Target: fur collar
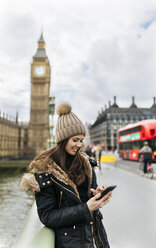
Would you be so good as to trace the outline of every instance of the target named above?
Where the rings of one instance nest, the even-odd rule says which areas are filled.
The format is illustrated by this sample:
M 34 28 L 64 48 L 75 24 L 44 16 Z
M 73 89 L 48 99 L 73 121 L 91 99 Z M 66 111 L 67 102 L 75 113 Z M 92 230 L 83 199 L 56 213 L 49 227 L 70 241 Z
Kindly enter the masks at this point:
M 42 158 L 39 165 L 35 159 L 34 159 L 30 165 L 29 168 L 30 168 L 29 173 L 25 173 L 22 178 L 21 183 L 20 185 L 23 190 L 28 191 L 33 191 L 31 192 L 38 191 L 36 192 L 40 191 L 40 188 L 38 183 L 35 178 L 34 174 L 36 173 L 40 174 L 41 173 L 46 173 L 51 174 L 55 177 L 60 181 L 66 185 L 70 185 L 73 188 L 79 198 L 79 194 L 76 186 L 73 182 L 63 170 L 52 160 L 49 161 L 51 162 L 48 162 L 46 167 L 43 168 L 42 163 L 44 162 Z M 83 161 L 84 167 L 88 177 L 88 195 L 90 194 L 90 190 L 92 182 L 92 169 L 88 159 L 86 155 L 82 153 L 81 152 L 81 157 Z

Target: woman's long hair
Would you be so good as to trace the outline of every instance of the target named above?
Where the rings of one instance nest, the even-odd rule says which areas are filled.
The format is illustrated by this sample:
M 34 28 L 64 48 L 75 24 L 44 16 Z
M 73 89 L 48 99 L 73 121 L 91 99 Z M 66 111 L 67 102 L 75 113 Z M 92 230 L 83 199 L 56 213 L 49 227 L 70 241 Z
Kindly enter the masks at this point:
M 65 147 L 69 139 L 66 139 L 58 144 L 54 147 L 48 150 L 41 152 L 36 156 L 35 160 L 39 161 L 40 159 L 44 158 L 46 163 L 48 164 L 49 160 L 51 159 L 67 173 L 69 177 L 77 186 L 81 184 L 84 181 L 86 173 L 83 166 L 83 162 L 81 158 L 80 151 L 79 149 L 74 156 L 70 155 L 65 151 Z

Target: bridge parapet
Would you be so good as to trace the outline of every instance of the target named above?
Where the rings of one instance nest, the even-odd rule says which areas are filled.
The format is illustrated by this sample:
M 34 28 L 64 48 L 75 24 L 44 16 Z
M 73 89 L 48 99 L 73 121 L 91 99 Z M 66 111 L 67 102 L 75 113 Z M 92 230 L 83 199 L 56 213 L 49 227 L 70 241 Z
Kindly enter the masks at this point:
M 37 212 L 36 204 L 35 201 L 27 217 L 23 227 L 19 235 L 12 248 L 36 248 L 54 248 L 55 246 L 55 236 L 54 231 L 42 225 L 42 224 L 39 219 Z

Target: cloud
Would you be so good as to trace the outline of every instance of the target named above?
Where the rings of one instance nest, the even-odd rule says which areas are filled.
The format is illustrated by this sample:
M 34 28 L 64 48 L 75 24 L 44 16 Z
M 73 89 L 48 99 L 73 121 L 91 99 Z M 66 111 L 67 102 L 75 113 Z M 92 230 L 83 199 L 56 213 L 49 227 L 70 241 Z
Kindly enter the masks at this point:
M 46 49 L 51 65 L 51 95 L 55 95 L 56 99 L 56 104 L 61 101 L 67 101 L 71 103 L 74 111 L 84 122 L 94 122 L 99 111 L 116 95 L 119 106 L 124 107 L 130 106 L 132 96 L 136 96 L 136 104 L 140 107 L 150 107 L 153 101 L 152 98 L 156 92 L 156 88 L 155 84 L 156 78 L 155 66 L 156 62 L 156 23 L 155 19 L 156 7 L 155 1 L 151 0 L 147 1 L 143 0 L 134 1 L 122 0 L 114 1 L 110 0 L 103 1 L 83 0 L 75 1 L 55 1 L 45 0 L 44 3 L 40 0 L 24 1 L 12 0 L 14 1 L 6 0 L 1 7 L 0 14 L 0 31 L 2 39 L 0 41 L 0 110 L 9 113 L 15 113 L 19 111 L 19 117 L 25 121 L 29 121 L 30 91 L 30 66 L 32 62 L 32 58 L 37 49 L 37 43 L 43 26 L 44 37 L 46 42 Z M 12 8 L 8 8 L 12 2 Z M 10 99 L 14 103 L 10 104 Z
M 154 11 L 149 11 L 151 12 L 146 12 L 146 17 L 144 21 L 143 22 L 142 24 L 141 22 L 141 27 L 146 30 L 147 29 L 155 22 L 156 18 L 156 12 Z

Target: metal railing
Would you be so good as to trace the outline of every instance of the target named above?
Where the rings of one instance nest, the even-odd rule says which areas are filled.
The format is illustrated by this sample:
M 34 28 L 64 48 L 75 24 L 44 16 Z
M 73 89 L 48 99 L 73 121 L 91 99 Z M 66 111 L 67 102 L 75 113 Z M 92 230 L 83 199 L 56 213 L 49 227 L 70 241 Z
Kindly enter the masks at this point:
M 54 248 L 55 246 L 55 235 L 53 230 L 43 226 L 39 219 L 37 212 L 36 204 L 35 201 L 27 217 L 23 227 L 12 248 Z

